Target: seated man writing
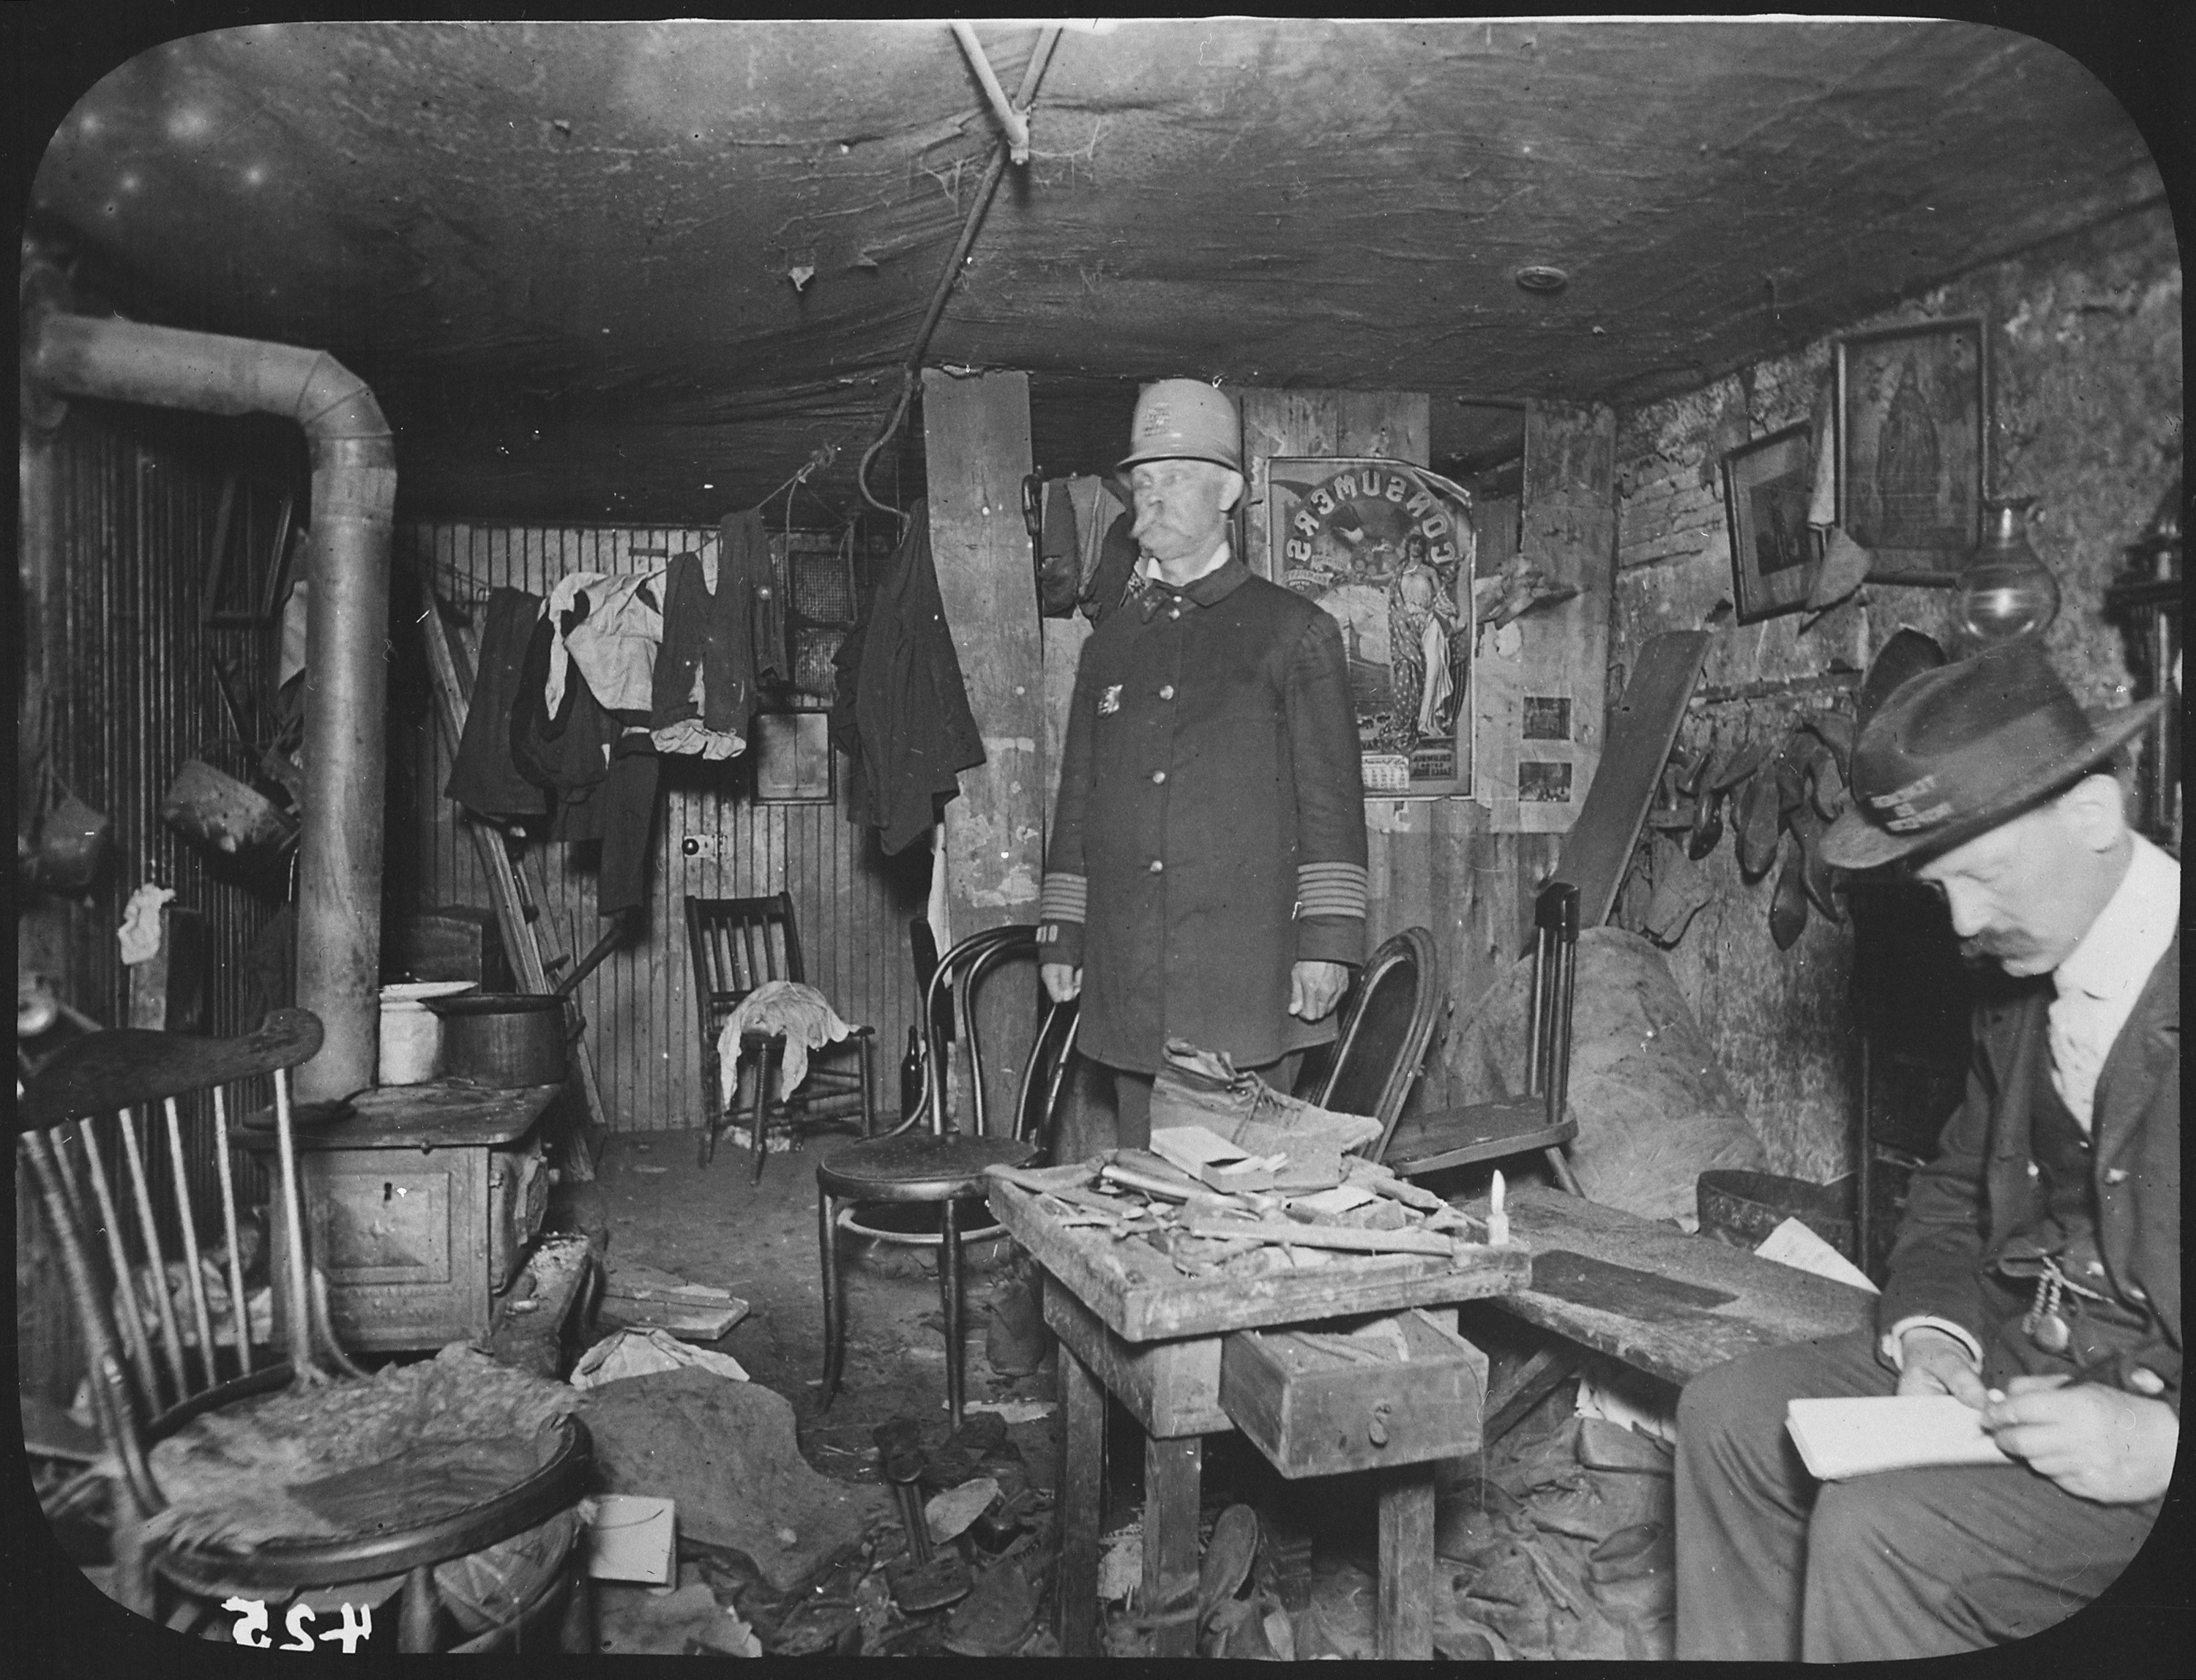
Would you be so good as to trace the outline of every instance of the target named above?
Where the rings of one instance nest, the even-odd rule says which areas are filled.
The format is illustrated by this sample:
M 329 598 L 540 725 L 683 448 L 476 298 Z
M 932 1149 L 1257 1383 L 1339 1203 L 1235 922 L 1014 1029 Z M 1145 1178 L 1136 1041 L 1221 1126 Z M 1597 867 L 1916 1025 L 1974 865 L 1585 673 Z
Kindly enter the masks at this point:
M 1825 837 L 1824 857 L 1849 869 L 1901 860 L 1941 892 L 1965 946 L 2031 982 L 1977 1012 L 1968 1087 L 1933 1163 L 1916 1173 L 1873 1335 L 1860 1333 L 1735 1360 L 1690 1384 L 1679 1409 L 1677 1654 L 1681 1658 L 1837 1660 L 1901 1658 L 1981 1648 L 2035 1634 L 2091 1600 L 2126 1567 L 2153 1527 L 2176 1458 L 2181 1388 L 2178 863 L 2128 828 L 2119 785 L 2099 766 L 2156 713 L 2157 701 L 2091 721 L 2037 649 L 2018 644 L 1913 678 L 1865 727 L 1852 756 L 1852 805 Z M 1789 1399 L 1893 1394 L 1953 1395 L 1972 1407 L 2012 1465 L 1904 1470 L 1816 1486 L 1785 1435 Z

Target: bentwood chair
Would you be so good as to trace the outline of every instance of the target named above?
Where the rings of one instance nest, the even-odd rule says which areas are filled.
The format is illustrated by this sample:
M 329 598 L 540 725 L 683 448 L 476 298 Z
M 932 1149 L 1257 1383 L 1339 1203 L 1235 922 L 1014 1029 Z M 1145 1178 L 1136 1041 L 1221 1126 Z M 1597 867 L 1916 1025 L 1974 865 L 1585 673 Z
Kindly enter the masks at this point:
M 476 1473 L 462 1494 L 375 1493 L 377 1464 L 294 1491 L 333 1500 L 358 1520 L 329 1537 L 207 1538 L 244 1530 L 202 1503 L 173 1511 L 153 1468 L 153 1448 L 210 1412 L 247 1432 L 267 1430 L 260 1396 L 327 1397 L 346 1419 L 349 1388 L 321 1360 L 359 1376 L 336 1345 L 309 1279 L 287 1072 L 320 1048 L 323 1026 L 311 1012 L 286 1007 L 245 1037 L 221 1039 L 128 1029 L 91 1033 L 58 1051 L 20 1090 L 16 1140 L 59 1256 L 86 1356 L 93 1411 L 107 1461 L 84 1475 L 113 1478 L 114 1593 L 128 1608 L 183 1631 L 229 1630 L 237 1618 L 221 1608 L 233 1597 L 262 1602 L 278 1643 L 286 1625 L 283 1606 L 307 1590 L 355 1586 L 365 1598 L 401 1579 L 396 1642 L 401 1650 L 552 1648 L 558 1640 L 592 1648 L 592 1601 L 572 1538 L 592 1466 L 585 1425 L 569 1416 L 531 1446 L 535 1469 L 485 1492 Z M 277 1146 L 268 1215 L 286 1229 L 275 1314 L 288 1359 L 254 1353 L 233 1145 L 270 1075 Z M 509 1598 L 486 1606 L 475 1591 L 484 1570 L 511 1588 Z M 234 1498 L 251 1499 L 253 1471 L 240 1463 Z M 62 1488 L 52 1507 L 75 1502 L 81 1490 Z M 194 1173 L 186 1134 L 204 1146 Z M 454 1635 L 452 1582 L 464 1603 Z
M 962 1247 L 965 1242 L 998 1234 L 1000 1226 L 963 1230 L 967 1204 L 982 1197 L 988 1165 L 1026 1165 L 1046 1152 L 1079 1019 L 1078 1005 L 1046 1002 L 1019 1082 L 1014 1109 L 1004 1135 L 993 1135 L 987 1123 L 984 1052 L 974 997 L 983 982 L 1010 961 L 1039 955 L 1034 926 L 1014 924 L 983 931 L 957 944 L 940 959 L 924 994 L 922 1021 L 926 1039 L 924 1104 L 892 1131 L 836 1151 L 818 1164 L 818 1235 L 824 1296 L 826 1358 L 823 1400 L 827 1408 L 837 1393 L 843 1371 L 847 1324 L 841 1285 L 840 1244 L 841 1232 L 940 1248 L 939 1274 L 947 1354 L 947 1398 L 952 1428 L 961 1424 L 964 1398 Z M 939 1006 L 958 983 L 957 1018 L 969 1050 L 973 1135 L 953 1129 L 947 1111 L 944 1073 L 948 1051 Z M 884 1221 L 884 1213 L 915 1205 L 938 1209 L 937 1230 L 905 1230 Z
M 1575 1194 L 1575 1184 L 1560 1146 L 1575 1136 L 1577 1129 L 1567 1109 L 1580 896 L 1575 886 L 1560 880 L 1544 887 L 1535 900 L 1534 958 L 1527 1066 L 1521 1095 L 1413 1116 L 1390 1124 L 1376 1158 L 1403 1176 L 1416 1176 L 1449 1168 L 1488 1162 L 1536 1150 L 1542 1151 L 1560 1186 Z
M 1383 1132 L 1370 1157 L 1380 1160 L 1410 1093 L 1422 1072 L 1441 999 L 1432 935 L 1423 927 L 1410 927 L 1383 942 L 1360 973 L 1347 1000 L 1325 1077 L 1307 1094 L 1310 1100 L 1332 1111 L 1373 1117 L 1382 1122 Z
M 768 897 L 726 898 L 685 898 L 685 911 L 702 1036 L 704 1127 L 699 1163 L 707 1167 L 731 1117 L 719 1097 L 721 1071 L 718 1039 L 725 1023 L 748 995 L 769 980 L 806 983 L 791 894 L 783 892 Z M 849 1039 L 812 1051 L 809 1074 L 801 1087 L 783 1103 L 767 1095 L 773 1060 L 785 1052 L 783 1031 L 750 1031 L 743 1033 L 739 1053 L 755 1058 L 749 1108 L 754 1179 L 759 1181 L 766 1157 L 766 1119 L 784 1119 L 798 1132 L 809 1127 L 857 1123 L 865 1138 L 875 1131 L 875 1097 L 870 1047 L 873 1029 L 856 1025 Z

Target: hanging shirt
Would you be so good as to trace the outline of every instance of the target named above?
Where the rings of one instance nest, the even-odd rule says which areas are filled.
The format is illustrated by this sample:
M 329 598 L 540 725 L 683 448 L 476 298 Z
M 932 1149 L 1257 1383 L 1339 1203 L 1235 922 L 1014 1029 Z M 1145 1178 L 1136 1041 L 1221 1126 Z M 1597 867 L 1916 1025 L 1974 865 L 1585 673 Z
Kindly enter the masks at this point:
M 759 513 L 729 518 L 722 527 L 714 589 L 703 559 L 690 553 L 674 557 L 665 575 L 664 641 L 656 667 L 650 718 L 658 750 L 720 760 L 745 750 L 762 678 L 785 673 L 783 609 Z
M 598 702 L 611 710 L 646 710 L 651 704 L 655 661 L 663 635 L 662 568 L 641 573 L 610 574 L 580 573 L 569 574 L 556 585 L 549 598 L 548 612 L 561 631 L 546 678 L 545 705 L 552 714 L 559 707 L 568 660 L 579 665 Z M 567 614 L 583 610 L 583 615 L 564 630 Z

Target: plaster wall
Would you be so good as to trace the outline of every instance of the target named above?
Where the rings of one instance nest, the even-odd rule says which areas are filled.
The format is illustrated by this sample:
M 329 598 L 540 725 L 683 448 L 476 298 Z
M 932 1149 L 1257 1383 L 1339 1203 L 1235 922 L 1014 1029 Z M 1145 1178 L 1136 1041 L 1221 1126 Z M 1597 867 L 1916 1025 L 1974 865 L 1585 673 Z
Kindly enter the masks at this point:
M 1990 364 L 1985 494 L 2036 497 L 2031 540 L 2059 574 L 2065 604 L 2046 638 L 2050 653 L 2084 705 L 2122 705 L 2135 696 L 2119 632 L 2101 615 L 2103 592 L 2179 472 L 2182 447 L 2182 273 L 2170 213 L 2161 204 L 1960 277 L 1896 310 L 1850 323 L 1849 332 L 1934 317 L 1981 316 Z M 1619 525 L 1609 694 L 1616 696 L 1644 639 L 1660 630 L 1708 626 L 1718 629 L 1679 740 L 1680 749 L 1783 737 L 1807 708 L 1852 709 L 1853 689 L 1872 652 L 1904 624 L 1951 642 L 1949 591 L 1869 584 L 1849 603 L 1817 619 L 1801 612 L 1741 626 L 1731 620 L 1731 560 L 1718 468 L 1726 449 L 1809 417 L 1834 380 L 1834 334 L 1683 395 L 1621 414 L 1617 442 Z M 1849 928 L 1815 917 L 1789 951 L 1776 950 L 1766 923 L 1775 873 L 1745 884 L 1728 838 L 1706 861 L 1716 892 L 1670 953 L 1671 967 L 1780 1170 L 1821 1181 L 1846 1169 L 1854 1087 Z

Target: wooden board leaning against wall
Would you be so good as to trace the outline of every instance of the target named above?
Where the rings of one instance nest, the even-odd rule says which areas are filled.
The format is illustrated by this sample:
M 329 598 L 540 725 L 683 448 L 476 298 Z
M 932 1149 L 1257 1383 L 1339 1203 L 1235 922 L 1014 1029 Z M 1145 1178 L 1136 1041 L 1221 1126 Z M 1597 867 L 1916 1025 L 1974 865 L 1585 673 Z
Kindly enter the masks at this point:
M 1572 799 L 1520 815 L 1514 794 L 1522 696 L 1528 687 L 1516 679 L 1480 686 L 1474 798 L 1368 798 L 1368 944 L 1415 924 L 1433 932 L 1442 965 L 1442 984 L 1453 1008 L 1467 1008 L 1528 940 L 1533 891 L 1555 865 L 1563 829 L 1591 778 L 1604 706 L 1604 667 L 1614 526 L 1609 467 L 1613 420 L 1608 413 L 1535 405 L 1528 409 L 1524 524 L 1533 555 L 1581 592 L 1575 599 L 1517 621 L 1502 654 L 1511 671 L 1546 675 L 1568 703 L 1570 737 L 1540 754 L 1572 764 Z M 1246 461 L 1251 469 L 1245 536 L 1252 569 L 1272 574 L 1266 539 L 1267 458 L 1376 456 L 1427 465 L 1430 400 L 1425 393 L 1251 390 L 1240 392 Z M 1445 1058 L 1454 1033 L 1440 1031 L 1412 1106 L 1436 1108 L 1458 1100 L 1459 1073 Z M 1514 503 L 1480 509 L 1482 573 L 1515 551 Z M 1477 639 L 1482 677 L 1494 663 L 1491 636 Z

